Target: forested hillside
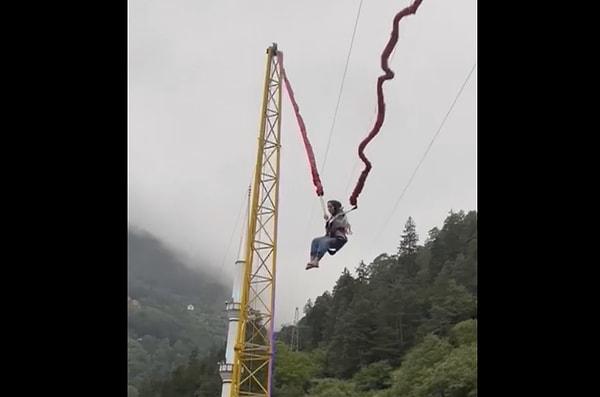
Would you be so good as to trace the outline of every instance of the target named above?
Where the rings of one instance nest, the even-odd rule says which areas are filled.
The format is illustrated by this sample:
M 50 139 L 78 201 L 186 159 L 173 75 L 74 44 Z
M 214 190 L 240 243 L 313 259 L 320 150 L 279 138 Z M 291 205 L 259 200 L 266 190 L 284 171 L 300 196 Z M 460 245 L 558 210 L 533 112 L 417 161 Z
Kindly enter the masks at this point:
M 135 230 L 128 231 L 128 362 L 129 396 L 136 396 L 143 383 L 152 379 L 161 379 L 169 375 L 172 370 L 186 361 L 192 352 L 203 355 L 208 354 L 211 347 L 222 345 L 226 334 L 226 317 L 224 311 L 224 303 L 230 294 L 229 289 L 215 281 L 216 277 L 207 271 L 192 270 L 182 263 L 171 250 L 150 234 Z
M 474 210 L 466 214 L 450 212 L 441 228 L 432 228 L 423 244 L 419 244 L 414 221 L 409 217 L 395 253 L 379 255 L 371 262 L 340 270 L 341 275 L 331 290 L 307 302 L 303 316 L 298 325 L 298 339 L 292 342 L 292 327 L 285 327 L 277 334 L 273 397 L 477 397 L 477 214 Z M 223 357 L 223 351 L 216 348 L 210 356 L 202 358 L 194 353 L 169 377 L 140 389 L 140 397 L 220 397 L 220 382 L 215 363 Z

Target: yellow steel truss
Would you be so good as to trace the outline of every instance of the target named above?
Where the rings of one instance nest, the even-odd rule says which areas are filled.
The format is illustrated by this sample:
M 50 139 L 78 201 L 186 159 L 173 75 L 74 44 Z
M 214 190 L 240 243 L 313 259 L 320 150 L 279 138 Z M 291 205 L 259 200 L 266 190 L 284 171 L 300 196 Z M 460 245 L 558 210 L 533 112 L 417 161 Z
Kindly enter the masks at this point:
M 279 186 L 281 107 L 281 70 L 277 53 L 277 45 L 273 44 L 267 51 L 267 60 L 258 144 L 258 151 L 252 193 L 244 275 L 242 286 L 240 314 L 232 377 L 231 397 L 251 396 L 256 397 L 271 397 L 273 348 L 272 342 L 275 285 Z

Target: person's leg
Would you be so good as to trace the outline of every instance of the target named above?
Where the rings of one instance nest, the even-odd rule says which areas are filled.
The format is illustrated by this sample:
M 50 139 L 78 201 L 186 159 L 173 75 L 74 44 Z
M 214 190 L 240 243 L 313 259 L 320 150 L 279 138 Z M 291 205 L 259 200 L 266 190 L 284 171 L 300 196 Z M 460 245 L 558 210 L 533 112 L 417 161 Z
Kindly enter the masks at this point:
M 310 244 L 310 260 L 312 261 L 317 255 L 317 250 L 319 247 L 319 238 L 321 237 L 315 237 L 311 243 Z
M 335 243 L 336 239 L 336 238 L 332 237 L 328 237 L 326 236 L 321 238 L 318 242 L 317 255 L 317 263 L 327 252 L 330 247 Z
M 309 262 L 306 267 L 307 270 L 311 268 L 318 267 L 319 261 L 327 250 L 327 249 L 323 250 L 323 246 L 324 247 L 328 246 L 328 242 L 327 242 L 330 238 L 326 236 L 320 236 L 322 237 L 317 237 L 312 240 L 311 245 L 311 258 Z
M 306 269 L 317 268 L 319 267 L 319 262 L 331 246 L 335 243 L 336 239 L 328 236 L 324 236 L 322 237 L 316 238 L 313 240 L 312 247 L 314 247 L 313 253 L 316 255 L 313 258 L 311 254 L 311 261 L 307 265 Z
M 317 249 L 317 263 L 321 260 L 329 248 L 329 243 L 332 239 L 329 237 L 323 237 L 319 239 Z
M 311 262 L 317 257 L 317 254 L 319 246 L 319 240 L 323 238 L 321 237 L 317 237 L 312 240 L 310 252 Z

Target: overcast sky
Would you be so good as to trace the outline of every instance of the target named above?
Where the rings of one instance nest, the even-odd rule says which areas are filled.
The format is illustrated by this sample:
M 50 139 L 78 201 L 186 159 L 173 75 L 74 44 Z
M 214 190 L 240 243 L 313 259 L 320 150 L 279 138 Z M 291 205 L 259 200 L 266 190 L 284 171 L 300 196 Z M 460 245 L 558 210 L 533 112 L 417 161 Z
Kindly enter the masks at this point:
M 231 274 L 240 236 L 239 211 L 244 202 L 255 162 L 266 48 L 274 41 L 285 54 L 285 65 L 312 142 L 318 165 L 322 166 L 360 0 L 266 0 L 244 1 L 220 0 L 129 0 L 129 221 L 165 240 L 189 256 L 192 265 L 207 264 L 219 268 L 224 260 L 223 273 Z M 476 68 L 396 210 L 392 211 L 477 59 L 476 44 L 477 0 L 424 0 L 416 14 L 404 18 L 400 24 L 400 36 L 391 65 L 396 77 L 383 85 L 387 107 L 385 125 L 364 152 L 374 165 L 358 200 L 359 209 L 349 215 L 354 233 L 345 248 L 334 257 L 326 256 L 319 270 L 304 271 L 312 238 L 323 233 L 323 222 L 300 135 L 286 91 L 283 96 L 282 137 L 276 323 L 293 321 L 294 310 L 333 286 L 344 266 L 354 270 L 360 260 L 370 261 L 382 252 L 394 253 L 407 217 L 413 216 L 422 243 L 431 227 L 441 227 L 449 211 L 477 209 Z M 372 128 L 376 109 L 376 78 L 381 74 L 380 55 L 390 36 L 392 18 L 410 1 L 364 0 L 325 167 L 319 169 L 327 199 L 336 198 L 349 208 L 348 199 L 363 166 L 357 155 L 358 144 Z

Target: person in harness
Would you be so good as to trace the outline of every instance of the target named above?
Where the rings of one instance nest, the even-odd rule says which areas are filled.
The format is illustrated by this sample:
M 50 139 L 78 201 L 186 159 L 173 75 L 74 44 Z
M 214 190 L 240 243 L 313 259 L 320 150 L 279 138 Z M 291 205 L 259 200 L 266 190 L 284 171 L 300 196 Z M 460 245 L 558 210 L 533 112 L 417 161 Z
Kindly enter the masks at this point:
M 317 237 L 312 240 L 310 252 L 310 260 L 306 266 L 306 270 L 319 267 L 319 262 L 325 254 L 335 255 L 348 241 L 347 235 L 351 233 L 350 226 L 346 214 L 343 210 L 342 204 L 336 200 L 331 200 L 327 202 L 327 210 L 332 215 L 328 218 L 325 214 L 326 221 L 325 228 L 326 232 L 324 236 Z

